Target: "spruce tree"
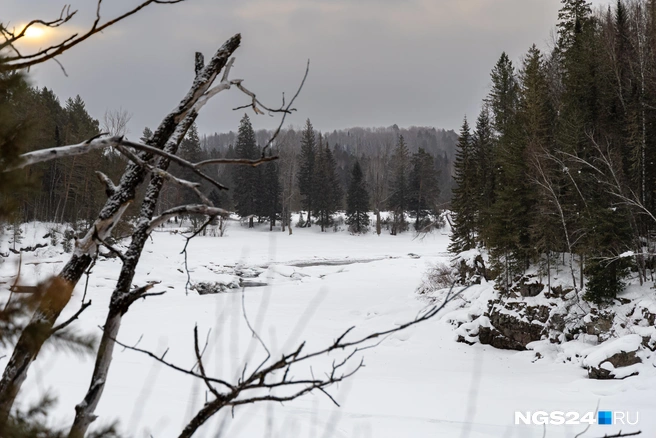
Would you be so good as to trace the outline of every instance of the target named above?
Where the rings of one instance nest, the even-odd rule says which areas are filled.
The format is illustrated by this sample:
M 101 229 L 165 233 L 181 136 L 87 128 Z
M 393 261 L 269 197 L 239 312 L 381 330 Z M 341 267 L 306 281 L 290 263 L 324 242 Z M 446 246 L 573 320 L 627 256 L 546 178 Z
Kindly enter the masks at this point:
M 234 171 L 233 194 L 233 201 L 235 205 L 235 211 L 242 217 L 250 216 L 249 223 L 250 228 L 254 227 L 253 215 L 257 215 L 257 207 L 259 179 L 259 172 L 257 167 L 245 166 L 237 166 Z M 256 143 L 255 134 L 248 116 L 245 114 L 240 123 L 235 150 L 236 158 L 258 159 L 258 149 Z
M 407 223 L 405 217 L 405 213 L 408 209 L 409 181 L 410 154 L 402 135 L 399 135 L 397 145 L 391 160 L 392 172 L 390 181 L 388 206 L 393 215 L 393 221 L 391 234 L 394 235 L 407 229 Z
M 321 227 L 321 232 L 325 231 L 327 227 L 331 225 L 333 220 L 332 216 L 339 208 L 341 204 L 342 192 L 336 173 L 336 162 L 327 142 L 325 147 L 323 147 L 322 136 L 319 134 L 319 141 L 317 149 L 315 165 L 316 209 L 317 222 Z
M 478 197 L 476 191 L 478 183 L 478 178 L 471 134 L 469 125 L 465 117 L 459 136 L 454 167 L 454 178 L 457 185 L 453 190 L 453 196 L 451 202 L 451 208 L 453 215 L 451 242 L 448 250 L 453 253 L 457 253 L 471 249 L 476 246 L 476 232 L 475 228 L 477 221 L 476 217 L 479 206 L 477 205 Z
M 153 134 L 152 130 L 148 127 L 146 127 L 143 129 L 142 136 L 140 137 L 140 141 L 143 143 L 146 143 L 153 135 Z
M 483 239 L 489 246 L 494 263 L 505 279 L 506 287 L 514 273 L 523 271 L 526 267 L 526 259 L 520 249 L 525 243 L 528 230 L 523 219 L 530 206 L 523 204 L 523 198 L 515 192 L 525 186 L 527 177 L 525 170 L 524 144 L 518 139 L 518 130 L 517 115 L 519 95 L 519 88 L 513 65 L 504 51 L 491 73 L 492 88 L 487 100 L 493 115 L 493 126 L 496 132 L 496 140 L 494 166 L 494 202 L 489 211 L 489 222 L 483 231 Z
M 262 177 L 263 187 L 260 196 L 262 208 L 262 215 L 266 217 L 270 224 L 270 231 L 273 230 L 277 219 L 280 219 L 282 210 L 281 201 L 281 195 L 282 191 L 280 182 L 279 169 L 279 165 L 277 161 L 265 163 Z M 271 150 L 269 150 L 269 156 L 271 156 Z
M 571 49 L 577 42 L 578 37 L 584 30 L 591 20 L 592 15 L 591 4 L 585 0 L 561 0 L 562 6 L 558 14 L 557 35 L 558 35 L 557 50 L 561 53 L 565 53 Z
M 547 257 L 562 244 L 562 229 L 560 213 L 554 203 L 553 194 L 544 190 L 545 183 L 542 173 L 549 179 L 551 185 L 558 184 L 552 171 L 553 163 L 546 155 L 553 155 L 553 137 L 554 113 L 551 103 L 542 52 L 533 44 L 524 58 L 519 74 L 520 94 L 517 116 L 518 123 L 522 127 L 518 135 L 518 145 L 523 149 L 524 163 L 520 163 L 524 168 L 523 172 L 526 176 L 524 183 L 516 187 L 523 202 L 530 206 L 526 216 L 518 219 L 524 221 L 522 227 L 528 227 L 530 232 L 525 238 L 525 247 L 535 249 L 537 254 L 546 253 Z
M 367 232 L 369 224 L 369 195 L 366 186 L 362 169 L 358 160 L 356 160 L 351 173 L 351 179 L 347 195 L 347 199 L 346 222 L 349 226 L 350 231 L 357 234 Z
M 493 126 L 500 137 L 503 137 L 509 130 L 514 117 L 518 98 L 518 87 L 515 75 L 514 67 L 507 54 L 503 52 L 492 71 L 491 75 L 492 83 L 492 87 L 487 101 L 489 104 L 493 117 Z
M 315 210 L 316 184 L 315 166 L 316 156 L 316 147 L 315 132 L 309 119 L 307 119 L 305 128 L 302 134 L 301 141 L 301 150 L 299 158 L 299 169 L 297 178 L 299 187 L 299 192 L 301 196 L 301 204 L 302 208 L 308 211 L 307 221 L 305 226 L 311 227 L 311 217 Z
M 28 133 L 27 126 L 16 111 L 16 103 L 13 98 L 16 90 L 27 85 L 23 74 L 0 75 L 0 222 L 14 213 L 19 203 L 13 196 L 24 183 L 24 172 L 4 172 L 4 168 L 16 165 L 20 160 L 19 156 L 23 151 Z
M 414 213 L 415 221 L 415 230 L 419 231 L 425 228 L 426 224 L 424 219 L 431 213 L 436 213 L 435 208 L 439 194 L 439 189 L 437 177 L 437 173 L 434 166 L 434 160 L 432 156 L 422 148 L 419 148 L 417 153 L 413 154 L 411 161 L 411 168 L 409 176 L 408 191 L 408 202 L 409 210 Z
M 477 119 L 476 126 L 472 141 L 472 152 L 475 169 L 475 192 L 477 211 L 474 228 L 477 235 L 478 243 L 486 245 L 484 239 L 486 227 L 490 224 L 491 210 L 494 203 L 495 181 L 495 141 L 492 127 L 489 115 L 489 109 L 487 105 L 484 105 Z

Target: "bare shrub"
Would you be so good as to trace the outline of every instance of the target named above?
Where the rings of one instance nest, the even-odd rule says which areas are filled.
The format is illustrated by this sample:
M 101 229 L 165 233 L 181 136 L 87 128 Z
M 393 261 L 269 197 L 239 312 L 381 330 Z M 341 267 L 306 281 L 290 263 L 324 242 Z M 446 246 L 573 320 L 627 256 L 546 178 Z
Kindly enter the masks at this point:
M 427 272 L 425 273 L 421 284 L 418 288 L 417 292 L 422 295 L 429 294 L 438 290 L 451 288 L 453 284 L 455 284 L 458 278 L 457 273 L 447 264 L 439 262 L 429 268 Z

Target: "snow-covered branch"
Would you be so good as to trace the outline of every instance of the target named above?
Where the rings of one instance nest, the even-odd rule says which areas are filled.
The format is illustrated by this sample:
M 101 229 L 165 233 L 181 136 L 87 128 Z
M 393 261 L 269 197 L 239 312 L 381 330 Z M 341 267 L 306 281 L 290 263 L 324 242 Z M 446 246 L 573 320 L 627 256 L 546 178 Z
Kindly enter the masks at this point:
M 35 339 L 30 334 L 37 330 L 49 332 L 71 297 L 73 289 L 95 258 L 98 247 L 120 220 L 128 205 L 135 199 L 137 189 L 145 179 L 147 170 L 135 163 L 130 163 L 91 228 L 83 238 L 78 240 L 73 255 L 56 278 L 68 287 L 54 297 L 47 292 L 40 297 L 43 302 L 38 308 L 17 343 L 0 381 L 0 425 L 7 419 L 32 363 L 48 336 Z M 148 146 L 175 154 L 178 145 L 197 116 L 193 109 L 199 98 L 211 87 L 214 80 L 224 67 L 240 43 L 241 37 L 237 34 L 225 42 L 212 57 L 209 63 L 198 72 L 188 92 L 179 103 L 162 121 L 148 142 Z M 108 337 L 114 337 L 120 326 L 120 315 L 113 311 L 106 328 L 108 332 L 101 342 L 98 360 L 100 365 L 93 371 L 98 379 L 94 377 L 85 401 L 77 411 L 74 425 L 71 431 L 71 437 L 83 437 L 90 423 L 95 419 L 94 410 L 102 393 L 105 378 L 111 359 L 111 342 Z M 122 270 L 134 271 L 140 255 L 130 254 L 129 263 L 124 263 Z M 92 147 L 107 147 L 100 139 L 92 139 L 88 142 L 70 150 Z M 152 209 L 158 198 L 147 193 L 143 208 Z M 129 290 L 132 278 L 128 275 L 120 278 L 119 288 Z M 152 160 L 154 153 L 140 152 L 139 158 L 145 162 Z M 148 235 L 139 234 L 140 242 L 134 250 L 140 252 Z M 31 156 L 37 162 L 38 151 Z M 59 155 L 57 150 L 47 155 Z M 157 1 L 147 1 L 143 6 Z M 168 160 L 160 161 L 167 166 Z
M 204 204 L 199 204 L 195 205 L 185 205 L 172 208 L 164 212 L 160 215 L 152 219 L 148 227 L 148 231 L 151 232 L 160 225 L 164 223 L 170 218 L 181 215 L 195 214 L 204 215 L 209 217 L 224 216 L 229 216 L 230 212 L 221 208 L 209 206 Z
M 130 160 L 143 167 L 152 173 L 176 184 L 194 191 L 194 192 L 205 205 L 212 205 L 211 201 L 204 195 L 200 189 L 200 184 L 189 181 L 176 177 L 164 169 L 154 166 L 142 160 L 135 154 L 128 149 L 118 145 L 117 150 L 126 156 Z M 208 177 L 211 182 L 221 188 L 225 187 Z
M 121 143 L 121 137 L 103 137 L 97 136 L 81 143 L 38 150 L 22 154 L 20 163 L 14 167 L 4 169 L 4 171 L 9 171 L 24 168 L 35 164 L 62 158 L 71 157 L 88 153 L 94 150 L 104 149 L 110 147 L 115 147 Z
M 38 150 L 22 154 L 20 163 L 13 167 L 4 169 L 5 172 L 24 168 L 33 165 L 61 158 L 71 157 L 85 154 L 95 150 L 110 148 L 128 147 L 140 151 L 164 157 L 183 167 L 190 169 L 205 179 L 210 178 L 200 172 L 199 168 L 212 164 L 245 165 L 255 167 L 267 162 L 277 160 L 277 156 L 254 159 L 210 159 L 195 163 L 190 162 L 176 155 L 146 144 L 127 140 L 121 136 L 101 137 L 97 136 L 82 143 Z M 107 186 L 110 181 L 102 172 L 98 177 Z M 226 189 L 223 185 L 219 188 Z M 115 188 L 112 182 L 111 187 Z

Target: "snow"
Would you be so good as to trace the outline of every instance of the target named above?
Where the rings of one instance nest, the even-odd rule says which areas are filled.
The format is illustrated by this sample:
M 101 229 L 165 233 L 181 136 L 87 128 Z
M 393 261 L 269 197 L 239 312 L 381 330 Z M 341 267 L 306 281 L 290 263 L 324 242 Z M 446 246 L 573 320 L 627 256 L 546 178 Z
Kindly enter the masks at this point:
M 583 360 L 583 365 L 587 367 L 597 367 L 603 362 L 614 355 L 623 352 L 627 353 L 637 351 L 642 342 L 642 337 L 637 334 L 630 334 L 617 339 L 609 340 L 601 344 L 590 354 Z
M 232 222 L 225 237 L 198 237 L 189 244 L 189 261 L 192 281 L 232 282 L 241 271 L 268 285 L 200 296 L 194 290 L 185 291 L 184 237 L 159 228 L 148 242 L 135 277 L 135 285 L 162 280 L 153 290 L 167 293 L 136 302 L 124 317 L 119 341 L 162 354 L 168 347 L 167 359 L 186 368 L 194 365 L 193 328 L 197 323 L 202 341 L 209 331 L 206 368 L 215 377 L 233 379 L 241 373 L 252 337 L 242 315 L 242 294 L 249 319 L 275 355 L 293 348 L 306 339 L 310 350 L 329 344 L 347 328 L 356 325 L 354 336 L 393 327 L 415 317 L 427 304 L 414 293 L 429 265 L 450 262 L 448 234 L 437 231 L 423 239 L 415 239 L 412 233 L 353 236 L 348 233 L 295 228 L 292 235 L 270 231 L 264 225 L 251 230 Z M 558 347 L 540 340 L 531 351 L 517 352 L 455 342 L 458 323 L 466 323 L 486 309 L 474 308 L 493 292 L 491 282 L 471 288 L 434 319 L 386 339 L 379 347 L 364 351 L 365 367 L 349 380 L 329 390 L 342 407 L 336 407 L 321 393 L 309 395 L 293 402 L 240 407 L 216 416 L 196 435 L 213 438 L 224 420 L 223 436 L 243 438 L 271 436 L 290 437 L 459 437 L 469 427 L 468 438 L 497 437 L 543 437 L 543 426 L 514 426 L 514 411 L 594 411 L 599 401 L 599 410 L 640 411 L 640 428 L 645 436 L 656 435 L 653 394 L 656 389 L 656 371 L 651 362 L 643 364 L 639 375 L 620 380 L 598 381 L 588 379 L 580 361 L 562 359 L 588 355 L 585 361 L 635 346 L 639 333 L 603 343 L 595 351 L 589 342 L 573 341 Z M 135 352 L 116 347 L 103 397 L 97 409 L 99 425 L 118 419 L 122 428 L 134 437 L 174 437 L 206 400 L 204 384 L 168 369 Z M 75 409 L 87 390 L 94 359 L 46 348 L 30 370 L 22 395 L 22 402 L 33 400 L 49 390 L 58 395 L 57 423 L 70 425 Z M 94 301 L 73 326 L 96 335 L 105 319 L 109 299 L 120 268 L 119 259 L 100 259 L 90 275 L 88 296 Z M 58 271 L 69 255 L 46 248 L 24 255 L 21 278 L 30 285 Z M 22 247 L 43 240 L 47 225 L 27 224 Z M 17 270 L 17 255 L 0 264 L 0 285 L 4 289 Z M 548 438 L 574 437 L 584 426 L 547 426 Z M 79 308 L 84 288 L 83 279 L 60 320 L 68 318 Z M 585 436 L 593 437 L 620 431 L 618 426 L 593 426 Z M 313 373 L 325 371 L 332 358 L 313 364 Z M 47 263 L 31 264 L 47 253 Z M 0 244 L 0 252 L 6 251 L 7 242 Z M 0 301 L 9 295 L 2 289 Z M 538 350 L 545 358 L 536 361 Z

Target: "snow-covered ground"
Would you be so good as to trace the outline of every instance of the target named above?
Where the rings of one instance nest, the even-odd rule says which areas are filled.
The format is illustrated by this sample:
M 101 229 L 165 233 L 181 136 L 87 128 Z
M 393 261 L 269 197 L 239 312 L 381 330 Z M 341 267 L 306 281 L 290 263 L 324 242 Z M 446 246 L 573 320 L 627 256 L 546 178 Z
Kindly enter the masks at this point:
M 414 293 L 429 265 L 447 261 L 448 234 L 437 232 L 422 239 L 413 239 L 412 233 L 353 236 L 343 231 L 320 233 L 318 227 L 295 229 L 293 234 L 268 231 L 268 226 L 250 230 L 232 222 L 225 237 L 198 237 L 190 243 L 188 264 L 193 282 L 221 280 L 228 285 L 237 269 L 260 275 L 252 280 L 269 284 L 263 287 L 251 287 L 210 295 L 199 295 L 194 291 L 185 292 L 184 237 L 158 229 L 146 247 L 134 282 L 139 285 L 152 281 L 162 281 L 154 290 L 168 293 L 136 302 L 125 317 L 118 340 L 160 353 L 169 348 L 166 359 L 189 368 L 194 362 L 193 329 L 197 323 L 202 340 L 211 329 L 207 354 L 208 370 L 212 375 L 235 379 L 240 373 L 252 338 L 242 315 L 242 293 L 247 314 L 266 343 L 278 355 L 307 340 L 309 349 L 327 344 L 353 324 L 359 334 L 393 327 L 414 317 L 427 304 Z M 622 380 L 597 381 L 588 379 L 586 370 L 575 364 L 564 364 L 548 358 L 536 361 L 535 352 L 501 351 L 488 346 L 458 344 L 448 312 L 464 312 L 455 305 L 433 320 L 391 336 L 376 348 L 364 352 L 366 366 L 347 382 L 329 390 L 342 407 L 338 408 L 321 392 L 287 403 L 240 407 L 218 416 L 197 434 L 201 437 L 470 437 L 543 437 L 543 426 L 514 425 L 514 411 L 594 411 L 599 403 L 600 410 L 639 412 L 639 428 L 645 437 L 656 436 L 656 372 L 647 372 Z M 102 423 L 116 418 L 131 437 L 174 437 L 205 401 L 205 387 L 199 382 L 159 365 L 144 355 L 117 347 L 106 388 L 97 412 Z M 24 400 L 50 391 L 58 396 L 57 421 L 68 425 L 88 386 L 94 359 L 46 349 L 31 370 L 22 394 Z M 74 325 L 86 331 L 99 334 L 120 264 L 117 259 L 100 259 L 89 279 L 88 295 L 94 302 Z M 22 279 L 27 285 L 57 272 L 67 255 L 50 247 L 23 256 Z M 584 426 L 547 426 L 546 437 L 574 437 Z M 593 425 L 583 437 L 596 437 L 637 428 Z M 13 255 L 0 266 L 0 282 L 8 282 L 16 272 L 18 257 Z M 27 224 L 23 246 L 43 240 L 44 226 Z M 84 285 L 82 280 L 61 320 L 73 314 L 80 306 Z M 8 293 L 3 288 L 0 299 L 4 301 Z M 7 234 L 0 250 L 5 253 Z M 489 284 L 478 288 L 482 294 Z

